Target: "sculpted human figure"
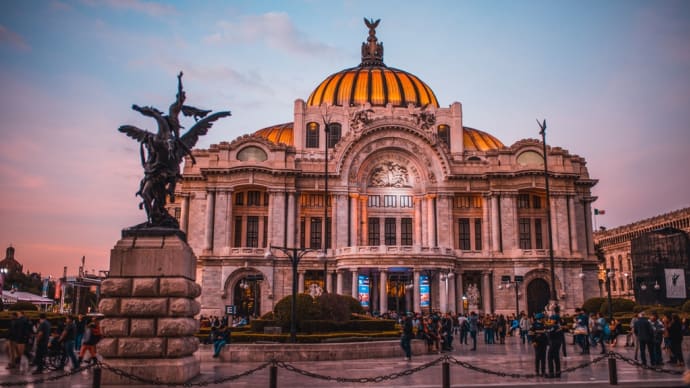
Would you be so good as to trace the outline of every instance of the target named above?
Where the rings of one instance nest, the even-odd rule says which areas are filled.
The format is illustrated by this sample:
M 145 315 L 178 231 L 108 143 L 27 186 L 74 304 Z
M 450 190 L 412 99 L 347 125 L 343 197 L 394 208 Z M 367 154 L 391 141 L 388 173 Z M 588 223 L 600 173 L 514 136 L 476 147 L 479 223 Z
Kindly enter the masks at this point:
M 170 216 L 165 208 L 166 199 L 170 197 L 170 202 L 174 202 L 174 194 L 177 181 L 181 178 L 180 169 L 180 163 L 187 154 L 194 160 L 191 150 L 201 136 L 206 134 L 214 121 L 232 114 L 228 111 L 218 112 L 207 116 L 211 111 L 183 105 L 186 98 L 181 81 L 183 73 L 178 74 L 178 91 L 175 101 L 171 104 L 167 115 L 153 107 L 133 105 L 132 109 L 144 115 L 155 119 L 159 130 L 155 134 L 131 125 L 123 125 L 118 130 L 140 142 L 140 154 L 144 175 L 140 183 L 139 189 L 136 194 L 142 198 L 139 208 L 144 208 L 147 214 L 148 221 L 138 227 L 165 227 L 180 228 L 174 217 Z M 180 136 L 181 125 L 179 119 L 180 111 L 186 116 L 193 116 L 197 122 L 184 135 Z

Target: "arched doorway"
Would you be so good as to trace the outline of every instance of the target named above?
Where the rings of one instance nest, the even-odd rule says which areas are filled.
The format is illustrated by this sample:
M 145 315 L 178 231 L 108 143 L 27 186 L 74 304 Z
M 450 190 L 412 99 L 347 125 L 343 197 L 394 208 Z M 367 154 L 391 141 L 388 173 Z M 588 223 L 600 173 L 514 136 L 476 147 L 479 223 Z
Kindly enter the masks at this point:
M 535 313 L 543 312 L 545 308 L 549 303 L 550 299 L 550 288 L 547 282 L 544 279 L 536 278 L 528 283 L 527 288 L 528 314 L 531 316 Z
M 233 297 L 233 303 L 236 307 L 237 315 L 248 317 L 250 316 L 257 317 L 261 314 L 261 310 L 260 306 L 261 300 L 260 294 L 261 290 L 260 284 L 264 277 L 260 275 L 248 275 L 243 277 L 237 281 L 234 287 Z

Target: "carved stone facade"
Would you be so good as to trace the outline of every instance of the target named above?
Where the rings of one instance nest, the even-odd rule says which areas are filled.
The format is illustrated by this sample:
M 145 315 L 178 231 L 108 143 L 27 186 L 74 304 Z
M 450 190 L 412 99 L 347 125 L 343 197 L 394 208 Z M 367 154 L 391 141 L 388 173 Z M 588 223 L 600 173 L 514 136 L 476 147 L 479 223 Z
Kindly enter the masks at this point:
M 382 57 L 329 76 L 306 100 L 295 100 L 293 122 L 272 127 L 194 152 L 196 164 L 186 163 L 176 203 L 170 205 L 198 258 L 197 280 L 202 286 L 201 313 L 221 315 L 227 305 L 236 305 L 240 314 L 262 314 L 272 310 L 278 300 L 291 294 L 292 281 L 297 281 L 300 292 L 324 285 L 324 263 L 327 274 L 325 290 L 366 300 L 371 311 L 419 311 L 431 308 L 444 311 L 467 311 L 467 296 L 477 297 L 479 311 L 515 312 L 515 294 L 498 288 L 503 275 L 526 277 L 519 296 L 519 310 L 528 311 L 527 298 L 549 301 L 550 282 L 548 221 L 552 226 L 557 295 L 565 311 L 572 311 L 586 299 L 597 295 L 597 268 L 591 230 L 591 189 L 597 182 L 588 176 L 585 159 L 558 147 L 548 147 L 551 219 L 547 218 L 542 142 L 525 138 L 508 147 L 486 132 L 463 126 L 462 105 L 457 101 L 442 109 L 429 87 L 412 74 L 383 65 Z M 292 278 L 290 261 L 276 249 L 268 255 L 270 246 L 314 248 L 300 261 L 298 279 Z M 326 166 L 328 173 L 327 202 L 324 198 Z
M 606 263 L 600 266 L 600 277 L 601 281 L 599 285 L 600 295 L 605 296 L 606 292 L 603 274 L 606 269 L 614 269 L 611 285 L 611 295 L 615 297 L 634 299 L 636 285 L 635 284 L 635 267 L 631 252 L 631 242 L 647 233 L 667 228 L 678 229 L 690 234 L 690 208 L 685 208 L 611 229 L 597 231 L 593 235 L 595 243 L 601 247 Z

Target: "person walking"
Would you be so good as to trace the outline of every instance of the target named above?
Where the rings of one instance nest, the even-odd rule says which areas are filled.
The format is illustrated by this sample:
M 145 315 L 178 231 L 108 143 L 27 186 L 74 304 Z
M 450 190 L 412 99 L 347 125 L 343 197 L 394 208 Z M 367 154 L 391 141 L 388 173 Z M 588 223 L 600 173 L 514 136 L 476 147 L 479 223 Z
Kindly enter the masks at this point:
M 473 346 L 470 351 L 476 351 L 477 338 L 478 326 L 478 318 L 476 312 L 472 311 L 469 318 L 468 317 L 469 329 L 469 333 L 471 338 L 473 342 Z
M 51 334 L 51 324 L 46 318 L 46 314 L 42 312 L 39 316 L 39 324 L 35 339 L 36 347 L 36 352 L 34 360 L 36 367 L 32 374 L 42 374 L 45 368 L 45 359 L 48 349 L 48 345 Z
M 460 328 L 460 344 L 464 344 L 466 345 L 468 344 L 469 322 L 467 317 L 466 314 L 461 314 L 458 318 L 458 324 Z
M 75 369 L 79 367 L 79 362 L 75 353 L 75 342 L 77 331 L 73 316 L 68 315 L 65 320 L 64 328 L 59 338 L 59 342 L 62 346 L 63 352 L 58 370 L 63 369 L 68 357 L 72 364 L 72 369 Z
M 408 361 L 411 360 L 411 341 L 414 335 L 413 331 L 412 320 L 410 316 L 403 315 L 401 339 L 401 346 L 405 354 L 404 360 Z
M 549 373 L 547 377 L 552 378 L 561 378 L 561 371 L 560 354 L 561 346 L 566 346 L 563 342 L 563 333 L 561 325 L 560 309 L 559 306 L 554 306 L 553 313 L 549 318 L 546 325 L 546 330 L 548 334 L 548 340 L 549 344 L 548 351 L 548 367 Z
M 86 326 L 82 340 L 82 344 L 79 352 L 78 361 L 80 365 L 85 356 L 86 352 L 89 352 L 91 362 L 95 363 L 97 359 L 96 358 L 97 353 L 96 346 L 100 339 L 100 330 L 95 322 L 91 322 Z
M 520 334 L 522 344 L 525 344 L 527 342 L 531 342 L 531 341 L 528 335 L 529 329 L 530 331 L 531 324 L 530 320 L 524 312 L 522 312 L 521 315 L 519 324 Z

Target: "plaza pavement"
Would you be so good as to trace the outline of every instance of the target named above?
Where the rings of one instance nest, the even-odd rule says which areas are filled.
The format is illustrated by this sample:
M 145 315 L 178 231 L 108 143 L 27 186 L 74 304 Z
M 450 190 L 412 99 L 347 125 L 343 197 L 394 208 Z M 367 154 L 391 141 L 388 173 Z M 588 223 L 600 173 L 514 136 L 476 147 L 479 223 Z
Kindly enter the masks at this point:
M 491 371 L 513 374 L 530 374 L 534 372 L 533 361 L 534 357 L 532 348 L 519 342 L 518 338 L 508 337 L 505 345 L 487 345 L 480 341 L 476 352 L 469 351 L 469 346 L 456 344 L 454 352 L 413 356 L 411 361 L 403 361 L 403 354 L 396 358 L 311 362 L 293 362 L 287 366 L 323 376 L 354 378 L 371 378 L 401 374 L 400 378 L 364 383 L 343 383 L 309 377 L 279 366 L 277 370 L 277 387 L 407 387 L 411 388 L 438 387 L 442 386 L 442 367 L 440 363 L 411 374 L 401 373 L 413 369 L 422 369 L 424 365 L 438 359 L 446 354 L 462 362 Z M 514 378 L 494 375 L 468 369 L 450 362 L 450 382 L 453 387 L 533 387 L 537 386 L 560 387 L 609 387 L 608 360 L 603 360 L 597 363 L 563 375 L 560 379 L 530 378 Z M 201 361 L 201 374 L 190 383 L 223 382 L 219 384 L 207 384 L 212 387 L 269 387 L 269 367 L 265 368 L 251 374 L 229 381 L 227 379 L 262 365 L 261 363 L 224 363 L 212 357 L 211 345 L 202 345 L 196 355 Z M 626 387 L 684 387 L 680 376 L 642 369 L 618 360 L 617 364 L 619 385 Z M 87 370 L 55 381 L 24 385 L 31 387 L 91 387 L 93 382 L 93 370 Z M 58 376 L 59 372 L 50 372 L 37 376 L 3 368 L 7 363 L 7 356 L 3 353 L 0 359 L 0 386 L 22 381 L 29 382 L 37 379 Z M 563 370 L 588 362 L 599 357 L 599 349 L 593 349 L 592 355 L 580 355 L 567 337 L 568 357 L 561 360 Z M 620 344 L 613 350 L 629 358 L 633 358 L 633 350 Z M 683 369 L 665 363 L 664 368 L 678 371 Z M 128 387 L 142 387 L 146 386 L 133 381 Z M 0 340 L 0 348 L 4 349 L 4 340 Z

